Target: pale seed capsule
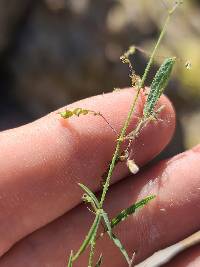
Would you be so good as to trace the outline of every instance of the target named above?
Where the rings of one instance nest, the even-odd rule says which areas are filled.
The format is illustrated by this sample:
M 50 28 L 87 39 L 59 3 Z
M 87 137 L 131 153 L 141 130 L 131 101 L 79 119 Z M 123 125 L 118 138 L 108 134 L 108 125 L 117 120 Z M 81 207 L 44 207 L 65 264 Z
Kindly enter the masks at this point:
M 139 169 L 138 165 L 133 161 L 135 160 L 127 160 L 127 165 L 129 169 L 129 171 L 133 174 L 134 174 L 138 173 Z

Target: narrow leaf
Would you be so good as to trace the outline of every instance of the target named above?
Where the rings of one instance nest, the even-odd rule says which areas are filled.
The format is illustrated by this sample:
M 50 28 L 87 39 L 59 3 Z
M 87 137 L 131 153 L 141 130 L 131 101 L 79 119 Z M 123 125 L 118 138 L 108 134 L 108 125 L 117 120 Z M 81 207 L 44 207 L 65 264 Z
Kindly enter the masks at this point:
M 107 230 L 109 236 L 114 243 L 119 249 L 125 258 L 127 262 L 129 265 L 130 267 L 131 265 L 131 260 L 129 258 L 128 254 L 125 249 L 121 242 L 112 232 L 112 230 L 110 222 L 106 213 L 104 212 L 103 211 L 102 215 L 105 222 L 106 226 L 108 230 L 108 232 Z
M 108 231 L 109 237 L 112 233 L 112 230 L 110 222 L 108 217 L 106 213 L 104 212 L 103 211 L 102 215 L 106 225 Z
M 131 266 L 131 260 L 129 258 L 128 254 L 125 249 L 120 240 L 112 233 L 111 239 L 112 239 L 114 243 L 119 249 L 125 258 L 129 266 Z
M 76 254 L 73 256 L 72 260 L 75 261 L 85 250 L 93 237 L 93 236 L 95 233 L 97 228 L 98 228 L 101 218 L 101 214 L 97 213 L 97 214 L 93 223 L 86 237 Z
M 103 260 L 102 254 L 101 254 L 95 266 L 96 267 L 100 267 L 102 263 L 102 259 Z
M 92 191 L 86 186 L 80 183 L 77 184 L 89 195 L 89 196 L 93 201 L 98 209 L 99 207 L 100 209 L 100 204 L 98 200 Z
M 72 267 L 73 262 L 72 258 L 73 260 L 73 251 L 71 251 L 68 263 L 68 265 L 66 266 L 71 267 Z
M 125 209 L 120 212 L 116 217 L 111 220 L 111 228 L 115 227 L 117 224 L 124 220 L 129 216 L 132 214 L 138 209 L 146 205 L 152 200 L 155 198 L 155 195 L 151 195 L 153 196 L 149 196 L 136 203 Z
M 167 85 L 172 71 L 174 65 L 176 61 L 176 58 L 167 58 L 160 67 L 155 76 L 150 87 L 150 92 L 149 92 L 147 100 L 145 104 L 143 113 L 145 117 L 148 117 L 152 115 L 154 111 L 155 105 L 156 107 L 157 102 Z

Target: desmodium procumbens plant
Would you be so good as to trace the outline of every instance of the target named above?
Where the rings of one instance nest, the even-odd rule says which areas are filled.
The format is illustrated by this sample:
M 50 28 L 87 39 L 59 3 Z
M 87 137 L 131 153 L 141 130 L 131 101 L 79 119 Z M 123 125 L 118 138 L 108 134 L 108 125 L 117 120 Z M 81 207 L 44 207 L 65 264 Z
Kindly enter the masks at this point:
M 104 204 L 114 169 L 116 165 L 119 161 L 126 161 L 130 171 L 134 174 L 138 172 L 139 168 L 130 156 L 130 150 L 132 141 L 138 136 L 145 125 L 151 121 L 157 119 L 157 115 L 163 107 L 156 110 L 156 105 L 160 97 L 168 83 L 173 67 L 176 61 L 174 57 L 165 59 L 163 63 L 157 72 L 151 84 L 150 88 L 144 107 L 142 117 L 138 119 L 137 125 L 131 132 L 127 134 L 127 129 L 129 125 L 136 106 L 137 101 L 139 97 L 140 92 L 144 87 L 147 76 L 154 60 L 155 55 L 166 31 L 169 22 L 172 15 L 180 4 L 182 4 L 182 1 L 176 1 L 172 8 L 168 10 L 168 14 L 163 27 L 156 44 L 150 57 L 142 78 L 136 75 L 129 58 L 135 51 L 136 47 L 132 46 L 121 58 L 122 62 L 129 65 L 130 73 L 131 85 L 135 88 L 136 92 L 126 119 L 120 133 L 117 138 L 115 150 L 111 161 L 103 182 L 103 187 L 100 199 L 99 200 L 89 188 L 82 184 L 78 184 L 84 190 L 83 200 L 87 203 L 91 204 L 92 211 L 95 215 L 94 220 L 83 242 L 77 252 L 71 251 L 68 262 L 68 267 L 72 267 L 81 254 L 88 248 L 90 248 L 88 263 L 88 267 L 97 267 L 102 265 L 103 255 L 100 255 L 98 261 L 94 263 L 95 246 L 97 241 L 106 233 L 119 249 L 127 262 L 129 267 L 133 265 L 134 252 L 130 257 L 120 241 L 113 232 L 113 228 L 115 227 L 138 209 L 144 206 L 154 199 L 155 195 L 148 196 L 120 212 L 116 217 L 110 220 L 107 214 L 104 210 Z M 77 108 L 73 109 L 67 109 L 59 113 L 62 118 L 66 119 L 72 116 L 78 116 L 90 114 L 101 117 L 110 127 L 116 134 L 115 130 L 101 113 L 81 108 Z M 123 142 L 128 140 L 128 144 L 125 150 L 121 153 L 121 147 Z M 103 223 L 105 231 L 98 235 L 99 226 Z

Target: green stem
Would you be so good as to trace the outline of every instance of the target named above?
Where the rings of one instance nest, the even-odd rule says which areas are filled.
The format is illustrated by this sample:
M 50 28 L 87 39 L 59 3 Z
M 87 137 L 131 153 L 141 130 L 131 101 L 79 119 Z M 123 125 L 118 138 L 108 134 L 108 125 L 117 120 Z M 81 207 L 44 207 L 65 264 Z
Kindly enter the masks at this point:
M 119 137 L 117 141 L 116 147 L 109 169 L 105 184 L 104 184 L 101 198 L 100 205 L 102 208 L 106 195 L 106 194 L 109 188 L 111 176 L 112 176 L 116 161 L 120 151 L 121 145 L 124 139 L 126 132 L 127 129 L 130 123 L 132 115 L 135 110 L 136 103 L 138 99 L 139 95 L 140 92 L 143 87 L 152 64 L 156 53 L 159 46 L 163 38 L 165 33 L 170 19 L 176 8 L 172 9 L 174 10 L 169 11 L 163 27 L 157 42 L 152 53 L 144 73 L 141 81 L 137 89 L 136 95 L 134 97 L 133 102 L 132 104 L 126 120 L 122 129 Z
M 123 128 L 122 129 L 121 133 L 117 141 L 117 143 L 115 151 L 113 155 L 113 156 L 109 169 L 105 184 L 104 183 L 103 190 L 100 202 L 100 206 L 102 207 L 109 187 L 110 181 L 115 165 L 118 155 L 120 151 L 121 144 L 123 141 L 124 135 L 125 137 L 126 130 L 129 124 L 131 117 L 132 114 L 134 110 L 135 104 L 137 100 L 136 96 L 135 99 L 131 107 L 131 109 L 129 113 Z
M 99 211 L 97 211 L 95 219 L 86 237 L 86 238 L 77 252 L 72 258 L 73 263 L 85 250 L 89 244 L 95 232 L 99 225 L 101 219 L 101 215 Z
M 157 42 L 150 57 L 149 61 L 147 65 L 141 81 L 137 87 L 136 85 L 136 93 L 135 95 L 126 119 L 122 128 L 118 139 L 117 140 L 115 151 L 113 155 L 112 159 L 107 176 L 106 181 L 103 187 L 103 191 L 101 197 L 100 203 L 98 203 L 98 207 L 96 211 L 96 216 L 94 221 L 86 237 L 81 246 L 75 255 L 71 253 L 69 261 L 68 266 L 72 266 L 72 262 L 76 261 L 76 260 L 85 250 L 90 243 L 91 247 L 89 261 L 89 266 L 92 266 L 93 262 L 94 252 L 96 242 L 96 238 L 97 232 L 102 216 L 102 209 L 106 196 L 108 190 L 110 185 L 110 181 L 119 155 L 122 143 L 125 139 L 127 129 L 129 125 L 133 114 L 135 110 L 136 103 L 138 99 L 141 90 L 144 86 L 147 77 L 152 64 L 156 53 L 166 31 L 170 18 L 176 9 L 180 5 L 177 3 L 169 12 Z M 135 135 L 140 130 L 144 122 L 144 117 L 138 123 Z M 92 199 L 95 197 L 93 195 Z
M 98 229 L 96 228 L 95 232 L 91 241 L 90 249 L 89 260 L 88 267 L 92 267 L 93 265 L 94 251 L 95 251 L 96 241 L 97 231 Z
M 160 44 L 164 36 L 167 29 L 168 24 L 172 15 L 175 11 L 177 7 L 177 4 L 173 9 L 169 11 L 163 27 L 158 39 L 158 40 L 153 50 L 153 52 L 152 52 L 146 68 L 145 67 L 145 71 L 142 78 L 140 85 L 140 89 L 143 88 L 145 82 L 148 74 L 153 62 L 155 55 Z

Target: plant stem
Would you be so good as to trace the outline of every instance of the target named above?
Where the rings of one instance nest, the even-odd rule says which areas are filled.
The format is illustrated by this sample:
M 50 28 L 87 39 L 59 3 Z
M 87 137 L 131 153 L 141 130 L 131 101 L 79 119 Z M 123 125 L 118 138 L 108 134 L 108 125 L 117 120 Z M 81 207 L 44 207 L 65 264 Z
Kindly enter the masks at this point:
M 97 210 L 96 216 L 92 225 L 86 237 L 86 238 L 79 249 L 76 253 L 72 258 L 72 261 L 78 260 L 77 259 L 85 250 L 89 244 L 91 240 L 92 239 L 95 232 L 99 225 L 101 218 L 100 212 Z
M 146 124 L 148 121 L 149 120 L 142 117 L 138 122 L 136 127 L 135 130 L 134 130 L 125 137 L 125 139 L 129 140 L 129 142 L 127 146 L 125 152 L 124 150 L 124 155 L 128 157 L 129 159 L 129 150 L 134 139 L 137 138 L 137 137 L 142 129 Z
M 93 261 L 95 248 L 96 242 L 97 230 L 99 229 L 96 229 L 96 230 L 91 241 L 90 249 L 89 260 L 88 267 L 92 267 L 93 265 Z
M 126 140 L 126 132 L 131 121 L 132 116 L 135 110 L 136 104 L 139 97 L 140 92 L 144 85 L 158 48 L 163 38 L 167 28 L 169 22 L 172 15 L 181 2 L 177 2 L 172 9 L 168 11 L 168 15 L 166 19 L 163 27 L 161 31 L 157 42 L 150 57 L 149 61 L 146 67 L 141 81 L 137 84 L 136 89 L 136 93 L 134 97 L 129 111 L 116 143 L 116 146 L 108 172 L 106 180 L 103 189 L 100 201 L 99 203 L 97 199 L 96 200 L 94 195 L 86 187 L 86 190 L 84 189 L 94 202 L 94 207 L 96 215 L 93 223 L 85 239 L 79 249 L 74 256 L 72 252 L 71 254 L 68 266 L 72 266 L 72 262 L 76 261 L 77 258 L 84 252 L 86 248 L 90 245 L 90 253 L 89 258 L 88 267 L 92 267 L 96 242 L 97 237 L 97 233 L 100 222 L 102 218 L 103 206 L 106 196 L 108 190 L 110 185 L 110 181 L 119 156 L 122 143 Z M 135 138 L 142 128 L 148 119 L 144 115 L 138 122 L 135 129 L 132 133 L 133 133 L 133 139 Z M 78 113 L 74 111 L 75 116 L 81 114 L 80 111 L 84 114 L 88 113 L 90 110 L 84 110 L 80 109 Z M 95 115 L 99 115 L 110 125 L 108 121 L 104 117 L 101 113 L 94 113 Z M 114 132 L 115 132 L 115 129 L 111 127 Z M 131 140 L 128 146 L 130 146 Z M 120 249 L 122 251 L 122 245 Z M 95 206 L 97 202 L 97 207 Z M 70 116 L 74 113 L 70 114 Z M 82 184 L 82 188 L 84 187 Z M 118 244 L 119 247 L 119 241 Z
M 153 62 L 155 55 L 160 44 L 164 36 L 167 29 L 168 24 L 172 15 L 175 11 L 178 5 L 175 5 L 174 8 L 169 11 L 168 12 L 167 18 L 166 19 L 164 23 L 164 25 L 160 34 L 157 42 L 153 50 L 153 52 L 152 52 L 146 68 L 145 67 L 145 71 L 144 73 L 139 87 L 141 88 L 139 89 L 143 88 L 145 82 L 151 66 Z
M 106 181 L 103 187 L 103 191 L 101 197 L 100 205 L 102 208 L 106 195 L 106 194 L 109 188 L 111 176 L 112 176 L 116 161 L 120 151 L 121 145 L 124 139 L 126 132 L 127 129 L 130 123 L 133 112 L 134 113 L 137 100 L 138 100 L 139 94 L 144 85 L 145 82 L 151 66 L 158 48 L 163 38 L 167 28 L 167 26 L 169 22 L 171 17 L 175 10 L 177 6 L 177 4 L 172 10 L 168 12 L 168 15 L 165 21 L 164 25 L 160 34 L 157 42 L 152 53 L 144 73 L 141 81 L 137 88 L 137 91 L 135 96 L 134 97 L 133 102 L 130 109 L 126 120 L 117 141 L 116 148 L 111 162 L 106 180 Z

